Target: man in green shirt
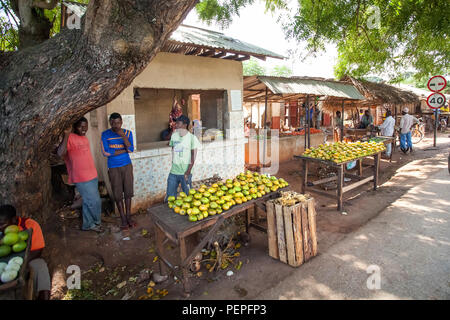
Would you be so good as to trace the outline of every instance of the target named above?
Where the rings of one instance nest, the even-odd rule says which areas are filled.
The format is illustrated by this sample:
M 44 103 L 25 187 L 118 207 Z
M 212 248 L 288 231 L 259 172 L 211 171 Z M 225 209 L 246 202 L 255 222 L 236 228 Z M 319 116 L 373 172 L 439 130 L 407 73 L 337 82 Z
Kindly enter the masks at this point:
M 172 167 L 167 182 L 166 201 L 169 196 L 176 196 L 178 187 L 181 184 L 182 191 L 188 194 L 190 189 L 192 177 L 191 171 L 194 164 L 197 153 L 197 149 L 201 146 L 199 140 L 187 130 L 190 121 L 188 117 L 183 115 L 176 119 L 175 131 L 172 135 L 169 144 L 172 148 Z

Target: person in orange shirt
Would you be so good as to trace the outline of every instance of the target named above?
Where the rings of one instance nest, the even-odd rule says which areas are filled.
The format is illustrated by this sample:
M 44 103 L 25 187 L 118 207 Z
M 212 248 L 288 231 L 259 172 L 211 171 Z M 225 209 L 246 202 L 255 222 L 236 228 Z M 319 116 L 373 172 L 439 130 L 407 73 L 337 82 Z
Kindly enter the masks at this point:
M 65 162 L 69 177 L 69 183 L 74 183 L 82 197 L 83 201 L 82 213 L 83 219 L 81 230 L 88 231 L 103 232 L 101 225 L 101 201 L 98 189 L 98 175 L 90 148 L 90 144 L 86 135 L 88 128 L 88 122 L 86 118 L 82 117 L 78 121 L 74 123 L 73 128 L 66 129 L 64 139 L 58 149 L 58 154 Z
M 18 225 L 21 230 L 33 229 L 32 230 L 31 246 L 28 259 L 28 265 L 34 272 L 34 278 L 35 292 L 38 292 L 38 300 L 49 300 L 51 287 L 50 276 L 46 262 L 41 257 L 42 252 L 45 247 L 45 243 L 42 231 L 40 225 L 34 220 L 30 218 L 17 217 L 15 206 L 9 205 L 2 205 L 0 208 L 0 230 L 2 234 L 6 228 L 11 225 Z

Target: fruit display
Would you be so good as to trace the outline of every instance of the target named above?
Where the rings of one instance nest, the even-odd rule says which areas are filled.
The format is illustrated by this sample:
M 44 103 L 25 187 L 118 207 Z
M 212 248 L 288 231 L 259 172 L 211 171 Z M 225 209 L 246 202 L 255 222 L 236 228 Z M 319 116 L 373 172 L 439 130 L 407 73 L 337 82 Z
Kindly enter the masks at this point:
M 27 231 L 20 231 L 19 227 L 15 225 L 10 225 L 4 230 L 5 235 L 3 237 L 0 242 L 0 258 L 7 256 L 12 252 L 16 253 L 21 252 L 26 249 L 27 245 L 28 233 Z
M 175 198 L 174 196 L 168 197 L 168 205 L 176 214 L 185 215 L 191 222 L 195 222 L 217 214 L 221 214 L 231 208 L 232 206 L 241 204 L 251 200 L 259 198 L 269 193 L 288 186 L 288 183 L 282 178 L 278 179 L 274 176 L 261 175 L 255 172 L 247 171 L 246 173 L 242 173 L 233 179 L 229 179 L 215 183 L 210 186 L 202 185 L 197 189 L 191 189 L 188 194 L 181 192 Z
M 24 261 L 22 257 L 14 257 L 9 260 L 8 263 L 2 262 L 0 262 L 0 278 L 1 282 L 5 283 L 10 282 L 16 279 L 18 275 L 22 265 Z
M 300 194 L 296 192 L 292 191 L 282 191 L 281 193 L 281 197 L 274 200 L 275 205 L 276 204 L 280 204 L 283 206 L 292 206 L 296 204 L 301 202 L 305 202 L 311 198 L 309 194 Z
M 302 156 L 318 159 L 332 161 L 336 163 L 339 163 L 378 153 L 385 150 L 385 145 L 381 142 L 364 142 L 359 141 L 355 142 L 337 142 L 329 144 L 322 144 L 315 148 L 306 149 Z

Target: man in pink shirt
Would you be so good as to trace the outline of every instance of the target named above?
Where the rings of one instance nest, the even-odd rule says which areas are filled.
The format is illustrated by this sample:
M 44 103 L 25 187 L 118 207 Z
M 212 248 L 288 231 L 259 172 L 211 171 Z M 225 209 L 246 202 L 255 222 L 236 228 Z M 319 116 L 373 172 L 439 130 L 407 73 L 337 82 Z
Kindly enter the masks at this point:
M 64 139 L 58 150 L 58 155 L 65 160 L 69 178 L 69 183 L 74 183 L 77 189 L 81 195 L 83 200 L 82 210 L 83 216 L 83 223 L 81 229 L 85 231 L 91 231 L 102 232 L 101 223 L 101 201 L 98 190 L 98 179 L 97 172 L 91 152 L 89 141 L 86 136 L 88 128 L 88 123 L 87 119 L 83 117 L 73 125 L 73 134 L 71 129 L 66 129 Z

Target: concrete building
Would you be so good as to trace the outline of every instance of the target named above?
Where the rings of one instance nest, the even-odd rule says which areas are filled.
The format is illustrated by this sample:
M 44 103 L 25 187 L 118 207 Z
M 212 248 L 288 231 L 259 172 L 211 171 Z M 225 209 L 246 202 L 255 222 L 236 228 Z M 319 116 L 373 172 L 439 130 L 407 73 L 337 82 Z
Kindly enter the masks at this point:
M 162 50 L 151 62 L 145 70 L 113 101 L 87 115 L 90 125 L 88 133 L 100 179 L 104 181 L 111 196 L 108 178 L 106 160 L 101 151 L 101 132 L 109 128 L 108 118 L 111 113 L 116 112 L 121 113 L 123 120 L 123 127 L 132 131 L 134 136 L 135 151 L 131 155 L 134 171 L 134 193 L 132 211 L 147 207 L 152 204 L 163 200 L 171 164 L 171 149 L 168 145 L 168 141 L 161 141 L 161 132 L 168 128 L 169 118 L 174 96 L 186 101 L 183 112 L 193 120 L 201 120 L 203 128 L 199 137 L 202 143 L 192 172 L 194 181 L 206 179 L 216 174 L 223 178 L 230 178 L 243 171 L 245 162 L 244 116 L 242 104 L 243 78 L 242 61 L 254 56 L 261 59 L 268 57 L 283 58 L 282 56 L 226 36 L 220 33 L 183 25 L 176 30 Z

